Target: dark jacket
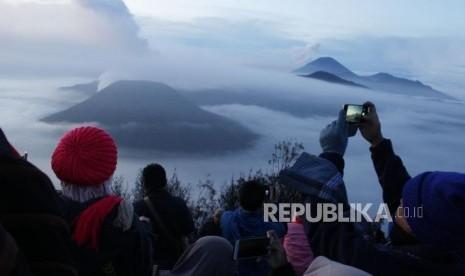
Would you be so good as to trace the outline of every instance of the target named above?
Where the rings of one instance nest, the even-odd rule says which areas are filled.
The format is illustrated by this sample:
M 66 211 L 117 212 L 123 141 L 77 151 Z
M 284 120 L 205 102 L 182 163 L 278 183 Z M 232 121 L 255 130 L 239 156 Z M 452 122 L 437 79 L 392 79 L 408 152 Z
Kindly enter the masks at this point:
M 24 257 L 17 246 L 15 241 L 7 231 L 0 225 L 0 275 L 11 276 L 32 276 L 29 266 Z
M 89 244 L 81 245 L 78 249 L 77 259 L 79 270 L 79 275 L 101 275 L 116 276 L 137 275 L 148 276 L 152 274 L 152 243 L 149 225 L 140 221 L 133 211 L 131 204 L 125 205 L 124 200 L 113 208 L 103 219 L 100 234 L 98 238 L 98 249 L 92 248 Z M 84 203 L 77 202 L 63 196 L 60 201 L 66 212 L 66 217 L 73 230 L 73 236 L 76 241 L 76 230 L 79 219 L 84 212 L 93 208 L 100 202 L 109 197 L 97 198 Z M 125 218 L 127 223 L 127 227 L 115 223 L 121 216 Z M 91 232 L 97 229 L 90 221 L 86 226 Z
M 0 184 L 3 190 L 0 194 L 0 222 L 15 240 L 17 245 L 27 261 L 32 273 L 39 276 L 44 275 L 76 275 L 77 271 L 73 258 L 73 246 L 68 225 L 63 218 L 63 214 L 59 204 L 58 196 L 49 178 L 31 163 L 17 157 L 0 154 Z
M 291 264 L 290 263 L 286 263 L 286 264 L 278 268 L 273 269 L 270 274 L 272 276 L 296 276 L 295 272 Z
M 185 202 L 181 198 L 173 196 L 166 190 L 161 190 L 148 196 L 159 215 L 165 226 L 175 239 L 180 239 L 194 232 L 195 230 L 193 219 L 191 214 Z M 175 250 L 173 245 L 169 243 L 167 238 L 162 236 L 159 230 L 153 222 L 154 220 L 151 213 L 143 200 L 140 200 L 134 203 L 134 209 L 138 216 L 144 216 L 150 218 L 152 222 L 152 229 L 154 236 L 153 244 L 154 252 L 153 256 L 155 264 L 159 266 L 160 269 L 171 269 L 174 265 L 180 256 L 180 254 Z
M 339 262 L 359 268 L 375 275 L 465 275 L 464 263 L 457 255 L 446 252 L 442 252 L 419 243 L 395 225 L 391 237 L 393 243 L 389 245 L 377 244 L 363 238 L 352 223 L 336 223 L 316 223 L 307 225 L 309 238 L 315 256 L 322 255 Z M 371 149 L 373 162 L 383 191 L 383 198 L 393 215 L 399 205 L 402 194 L 403 186 L 410 177 L 401 160 L 394 152 L 390 140 L 385 140 L 376 147 Z M 342 172 L 342 157 L 333 154 L 330 158 L 325 158 L 331 161 L 339 159 L 339 161 L 334 162 Z

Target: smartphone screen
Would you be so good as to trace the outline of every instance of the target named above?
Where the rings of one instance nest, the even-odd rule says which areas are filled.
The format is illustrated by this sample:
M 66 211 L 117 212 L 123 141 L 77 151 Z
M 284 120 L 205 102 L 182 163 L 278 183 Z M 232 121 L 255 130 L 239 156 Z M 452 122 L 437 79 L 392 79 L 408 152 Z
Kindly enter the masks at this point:
M 246 259 L 255 258 L 262 256 L 268 255 L 269 238 L 265 237 L 255 237 L 257 238 L 252 238 L 237 240 L 235 244 L 234 251 L 234 260 Z
M 345 105 L 346 115 L 346 119 L 347 123 L 359 123 L 363 120 L 362 119 L 366 112 L 365 113 L 365 109 L 363 105 L 357 105 L 347 104 L 349 105 Z

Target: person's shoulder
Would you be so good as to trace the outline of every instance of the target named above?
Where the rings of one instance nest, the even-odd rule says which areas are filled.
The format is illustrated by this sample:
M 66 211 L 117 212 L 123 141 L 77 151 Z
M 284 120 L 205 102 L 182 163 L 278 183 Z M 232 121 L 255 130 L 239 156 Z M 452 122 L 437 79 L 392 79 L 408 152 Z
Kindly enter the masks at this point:
M 222 217 L 231 216 L 233 216 L 237 214 L 237 210 L 239 209 L 234 209 L 236 210 L 231 210 L 225 211 L 223 212 Z
M 109 229 L 118 229 L 123 231 L 121 232 L 127 232 L 128 230 L 132 230 L 134 224 L 138 222 L 137 215 L 134 208 L 133 204 L 129 201 L 123 199 L 116 205 L 114 207 L 105 219 L 105 224 L 107 224 Z
M 220 221 L 220 223 L 224 223 L 233 219 L 236 215 L 236 210 L 232 210 L 234 211 L 225 211 L 222 215 Z
M 219 223 L 222 234 L 225 238 L 229 237 L 231 234 L 232 229 L 234 224 L 235 218 L 234 220 L 235 214 L 235 212 L 233 211 L 225 211 L 222 215 Z

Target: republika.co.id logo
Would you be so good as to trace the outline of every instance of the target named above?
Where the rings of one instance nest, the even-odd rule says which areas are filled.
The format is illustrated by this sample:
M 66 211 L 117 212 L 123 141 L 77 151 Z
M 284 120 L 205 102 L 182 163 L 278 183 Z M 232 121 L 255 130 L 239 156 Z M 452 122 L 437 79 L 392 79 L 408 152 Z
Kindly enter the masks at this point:
M 310 222 L 360 222 L 364 221 L 373 222 L 379 222 L 384 219 L 390 222 L 395 221 L 386 203 L 380 203 L 377 207 L 372 203 L 352 203 L 348 204 L 338 203 L 339 204 L 329 203 L 304 204 L 298 203 L 264 203 L 264 222 L 279 222 L 288 223 L 294 221 L 296 217 L 301 217 Z M 396 212 L 395 216 L 423 218 L 423 206 L 413 208 L 405 207 L 400 207 Z M 374 218 L 369 215 L 374 207 L 376 211 Z

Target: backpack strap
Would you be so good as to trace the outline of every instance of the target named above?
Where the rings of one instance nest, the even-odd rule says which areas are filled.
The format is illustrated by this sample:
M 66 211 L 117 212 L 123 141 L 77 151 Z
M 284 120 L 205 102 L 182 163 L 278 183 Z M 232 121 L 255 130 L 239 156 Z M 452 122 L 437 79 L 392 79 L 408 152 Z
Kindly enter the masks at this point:
M 175 247 L 176 252 L 180 255 L 182 254 L 185 248 L 184 244 L 182 240 L 173 236 L 166 226 L 161 217 L 148 197 L 144 197 L 144 202 L 148 209 L 149 209 L 151 216 L 153 220 L 153 223 L 160 232 L 161 235 L 167 239 L 169 243 L 174 245 Z

